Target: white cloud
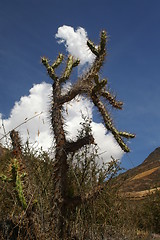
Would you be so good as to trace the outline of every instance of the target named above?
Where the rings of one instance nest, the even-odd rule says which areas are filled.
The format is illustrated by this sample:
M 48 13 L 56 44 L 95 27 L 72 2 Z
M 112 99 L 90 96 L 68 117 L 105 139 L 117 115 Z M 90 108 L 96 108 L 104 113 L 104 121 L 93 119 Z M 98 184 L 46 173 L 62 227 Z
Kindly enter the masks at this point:
M 111 156 L 115 158 L 116 159 L 121 159 L 124 153 L 119 146 L 111 133 L 108 133 L 103 124 L 102 123 L 98 123 L 92 122 L 91 126 L 92 128 L 93 134 L 95 138 L 98 145 L 99 149 L 100 156 L 104 157 L 102 158 L 107 161 L 111 160 Z M 102 152 L 102 155 L 101 154 Z
M 23 141 L 26 141 L 29 136 L 30 141 L 34 143 L 36 141 L 39 147 L 42 146 L 45 151 L 53 145 L 53 137 L 49 118 L 49 108 L 51 99 L 48 98 L 51 96 L 51 84 L 43 83 L 34 85 L 30 90 L 28 96 L 21 97 L 19 101 L 15 103 L 8 119 L 3 119 L 4 124 L 6 132 L 8 132 L 15 128 L 18 125 L 22 123 L 27 119 L 34 117 L 38 113 L 44 112 L 43 113 L 22 125 L 18 129 L 22 137 Z M 78 28 L 75 32 L 72 27 L 63 25 L 65 26 L 59 27 L 56 37 L 62 39 L 58 42 L 64 42 L 68 52 L 77 58 L 78 57 L 81 61 L 81 66 L 87 63 L 91 65 L 95 57 L 88 48 L 86 43 L 87 41 L 87 32 L 82 28 Z M 68 138 L 75 138 L 77 134 L 77 129 L 80 129 L 81 127 L 79 123 L 82 122 L 81 112 L 86 115 L 92 119 L 93 105 L 90 101 L 82 98 L 71 101 L 65 105 L 66 112 L 64 113 L 66 120 L 67 125 L 64 129 L 68 131 Z M 121 159 L 123 152 L 120 148 L 111 134 L 106 134 L 106 130 L 102 123 L 92 122 L 93 134 L 97 143 L 99 147 L 99 153 L 105 152 L 101 155 L 105 161 L 109 161 L 112 156 L 117 159 Z M 0 129 L 0 138 L 4 134 L 2 126 Z M 70 83 L 66 83 L 64 91 L 70 87 Z M 2 116 L 0 112 L 0 121 L 2 120 Z
M 20 126 L 18 129 L 20 131 L 22 138 L 26 141 L 29 136 L 31 142 L 35 142 L 37 140 L 41 146 L 42 145 L 43 145 L 45 149 L 49 147 L 50 146 L 52 141 L 50 135 L 50 127 L 48 117 L 47 119 L 48 114 L 48 110 L 49 106 L 48 102 L 48 97 L 51 91 L 51 85 L 46 83 L 40 83 L 42 84 L 37 84 L 32 87 L 29 92 L 29 94 L 30 95 L 21 97 L 19 101 L 15 103 L 14 107 L 11 111 L 10 116 L 8 119 L 3 119 L 3 121 L 5 128 L 6 132 L 9 132 L 20 124 L 24 122 L 28 119 L 35 116 L 38 113 L 44 112 L 38 116 L 40 117 L 36 117 L 32 120 Z M 1 126 L 0 133 L 0 137 L 3 133 L 3 130 Z M 43 141 L 42 135 L 45 135 L 45 141 Z
M 56 35 L 55 34 L 56 38 L 60 38 L 61 39 L 57 42 L 60 43 L 64 43 L 67 51 L 73 56 L 80 59 L 80 64 L 83 65 L 87 63 L 92 64 L 94 60 L 95 56 L 94 55 L 90 50 L 87 45 L 87 39 L 88 41 L 87 34 L 87 33 L 84 28 L 80 27 L 76 30 L 74 30 L 74 28 L 70 26 L 63 25 L 63 26 L 58 28 L 58 31 Z
M 42 146 L 46 150 L 51 147 L 53 142 L 53 138 L 50 123 L 48 118 L 49 102 L 49 97 L 47 97 L 51 95 L 51 85 L 43 82 L 44 83 L 34 85 L 30 90 L 29 95 L 21 97 L 20 101 L 15 103 L 15 104 L 8 119 L 2 119 L 7 133 L 18 125 L 24 122 L 26 118 L 32 117 L 37 113 L 44 112 L 38 117 L 34 118 L 30 121 L 25 124 L 21 125 L 18 129 L 24 141 L 26 141 L 29 136 L 30 141 L 34 143 L 36 141 L 39 147 Z M 66 125 L 67 123 L 66 129 L 69 134 L 69 138 L 75 138 L 77 134 L 77 129 L 80 129 L 81 127 L 79 123 L 82 121 L 81 112 L 86 115 L 92 117 L 92 111 L 93 105 L 87 100 L 81 98 L 77 100 L 79 101 L 74 100 L 69 103 L 65 105 L 65 111 Z M 105 152 L 102 156 L 105 161 L 109 161 L 112 156 L 118 159 L 122 157 L 123 153 L 120 148 L 115 142 L 114 137 L 110 134 L 106 135 L 106 131 L 102 123 L 97 123 L 93 122 L 92 125 L 93 133 L 96 141 L 99 147 L 100 147 L 99 152 Z M 0 134 L 3 134 L 3 130 L 1 127 Z

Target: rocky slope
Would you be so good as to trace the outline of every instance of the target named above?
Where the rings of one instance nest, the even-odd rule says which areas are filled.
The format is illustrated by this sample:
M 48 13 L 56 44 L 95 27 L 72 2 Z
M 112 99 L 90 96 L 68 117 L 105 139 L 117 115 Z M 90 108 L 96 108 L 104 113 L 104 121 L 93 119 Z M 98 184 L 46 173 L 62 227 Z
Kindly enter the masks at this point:
M 160 147 L 158 147 L 145 159 L 143 163 L 136 167 L 131 169 L 124 173 L 119 176 L 119 180 L 121 179 L 123 183 L 121 187 L 121 191 L 125 193 L 126 193 L 127 196 L 136 197 L 138 197 L 137 198 L 146 196 L 146 194 L 150 193 L 156 190 L 156 189 L 160 189 Z

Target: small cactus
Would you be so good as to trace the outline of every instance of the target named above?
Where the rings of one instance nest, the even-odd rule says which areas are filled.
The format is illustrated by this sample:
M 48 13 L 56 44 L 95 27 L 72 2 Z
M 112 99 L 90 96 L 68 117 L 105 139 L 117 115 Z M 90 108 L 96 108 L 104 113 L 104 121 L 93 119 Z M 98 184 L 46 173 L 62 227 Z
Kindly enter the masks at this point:
M 27 205 L 25 197 L 23 191 L 23 186 L 21 178 L 22 179 L 27 174 L 25 173 L 21 174 L 19 170 L 19 164 L 17 160 L 18 159 L 13 159 L 11 166 L 12 179 L 13 185 L 15 188 L 17 195 L 18 200 L 20 203 L 24 211 L 27 207 Z
M 3 182 L 7 182 L 12 183 L 16 193 L 17 199 L 24 211 L 27 207 L 27 205 L 25 197 L 23 191 L 23 184 L 22 180 L 26 175 L 26 173 L 25 172 L 21 174 L 19 163 L 19 161 L 15 158 L 11 160 L 11 163 L 9 169 L 9 173 L 10 177 L 8 177 L 5 175 L 1 175 L 0 178 Z

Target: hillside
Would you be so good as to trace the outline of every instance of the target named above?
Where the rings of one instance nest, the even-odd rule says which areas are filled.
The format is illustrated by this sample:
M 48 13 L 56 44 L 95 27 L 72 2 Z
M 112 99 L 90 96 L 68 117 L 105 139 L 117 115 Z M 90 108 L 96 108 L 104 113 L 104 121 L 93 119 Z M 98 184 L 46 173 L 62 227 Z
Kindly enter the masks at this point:
M 137 197 L 137 198 L 146 196 L 149 192 L 152 192 L 156 190 L 154 189 L 160 189 L 160 147 L 158 147 L 151 153 L 149 155 L 144 161 L 143 163 L 136 167 L 131 169 L 124 173 L 119 176 L 119 179 L 124 180 L 124 182 L 121 187 L 121 191 L 125 193 L 127 195 L 125 196 Z

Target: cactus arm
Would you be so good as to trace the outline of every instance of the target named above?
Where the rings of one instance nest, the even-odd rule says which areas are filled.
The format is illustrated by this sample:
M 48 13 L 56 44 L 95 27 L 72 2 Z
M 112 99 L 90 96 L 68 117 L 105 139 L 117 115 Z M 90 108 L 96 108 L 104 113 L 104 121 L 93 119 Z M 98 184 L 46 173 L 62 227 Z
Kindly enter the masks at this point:
M 70 76 L 73 68 L 77 66 L 78 66 L 78 65 L 80 62 L 80 60 L 78 59 L 74 61 L 74 60 L 73 56 L 69 55 L 68 58 L 65 70 L 60 79 L 60 83 L 64 82 L 69 79 Z
M 135 136 L 135 134 L 133 134 L 126 132 L 119 132 L 119 135 L 128 139 L 130 138 L 134 138 Z
M 93 89 L 94 92 L 98 94 L 98 96 L 101 96 L 107 99 L 112 106 L 118 109 L 122 109 L 123 103 L 124 102 L 118 101 L 116 100 L 115 96 L 111 96 L 113 95 L 109 92 L 105 90 L 105 87 L 107 83 L 107 79 L 102 79 L 100 82 L 99 78 L 98 73 L 97 76 L 96 74 L 94 78 L 95 84 L 95 85 Z
M 55 69 L 62 63 L 64 57 L 63 54 L 59 54 L 56 60 L 55 60 L 51 66 L 54 70 Z
M 100 95 L 108 100 L 109 102 L 113 107 L 121 110 L 123 106 L 123 102 L 121 101 L 117 101 L 115 96 L 113 96 L 110 92 L 106 91 L 101 91 Z
M 74 84 L 70 90 L 65 94 L 60 96 L 59 99 L 59 101 L 58 101 L 60 105 L 64 105 L 63 104 L 68 102 L 75 98 L 77 96 L 83 94 L 88 93 L 90 88 L 89 87 L 87 84 L 82 85 L 81 83 L 77 83 L 75 84 Z
M 98 57 L 106 52 L 105 48 L 106 46 L 106 42 L 107 36 L 106 31 L 102 31 L 101 34 L 100 39 L 100 43 L 98 47 L 96 47 L 92 41 L 89 40 L 88 39 L 87 44 L 89 48 L 96 57 Z
M 94 143 L 94 139 L 92 135 L 89 135 L 84 137 L 80 139 L 78 139 L 78 140 L 74 142 L 75 141 L 71 142 L 67 142 L 65 147 L 65 151 L 68 153 L 74 153 L 84 146 L 87 145 Z
M 126 144 L 124 142 L 122 138 L 123 137 L 131 138 L 136 137 L 132 134 L 131 134 L 123 132 L 123 135 L 121 131 L 119 134 L 119 131 L 113 126 L 112 121 L 103 103 L 102 102 L 93 91 L 92 93 L 92 100 L 94 104 L 98 109 L 102 116 L 106 127 L 113 135 L 117 142 L 124 152 L 129 152 L 130 150 Z
M 99 51 L 98 50 L 92 41 L 88 40 L 87 43 L 88 46 L 94 55 L 98 57 L 99 55 Z
M 107 35 L 106 31 L 103 30 L 101 33 L 100 41 L 99 50 L 100 55 L 101 54 L 105 51 L 107 39 Z
M 52 65 L 52 67 L 49 63 L 49 61 L 46 57 L 42 57 L 41 60 L 42 63 L 46 68 L 49 75 L 52 79 L 54 81 L 56 81 L 58 78 L 56 74 L 55 73 L 54 69 L 59 66 L 59 65 L 62 61 L 63 60 L 61 56 L 59 55 L 57 59 Z

